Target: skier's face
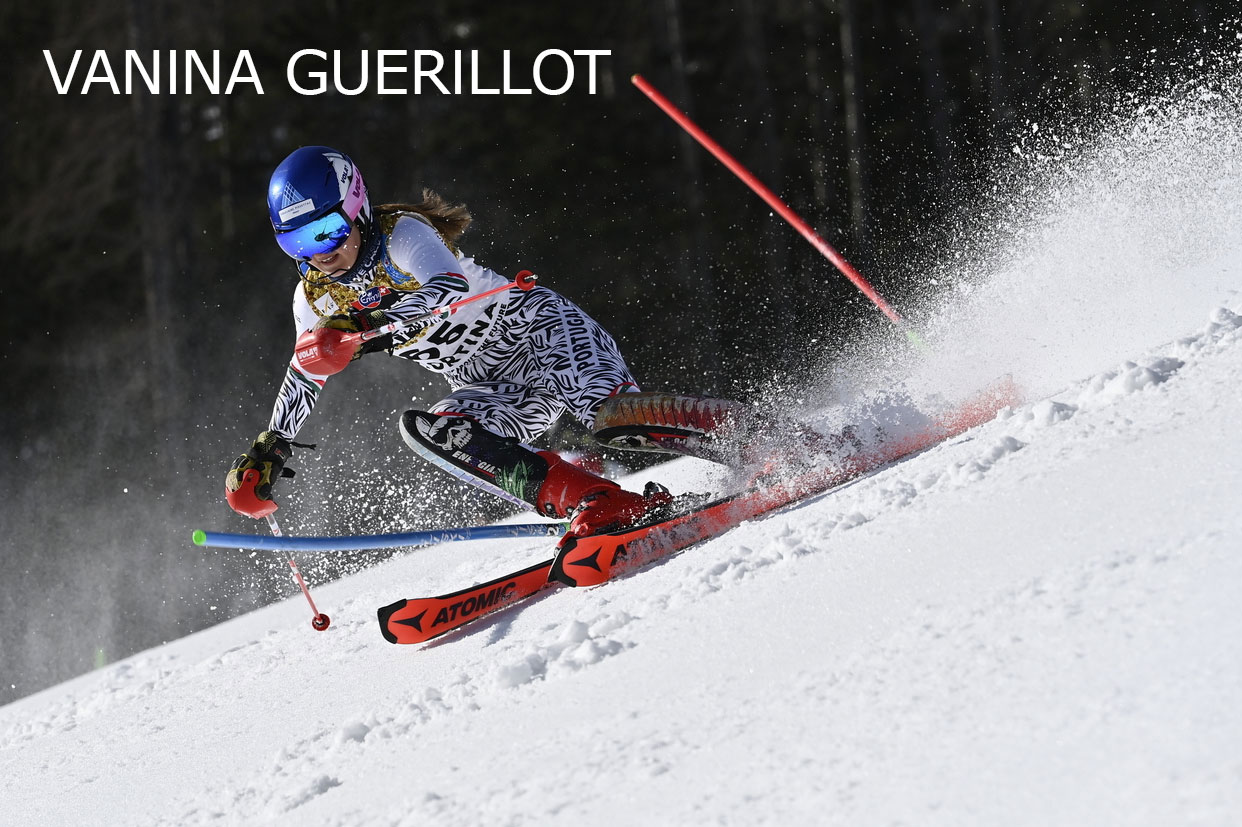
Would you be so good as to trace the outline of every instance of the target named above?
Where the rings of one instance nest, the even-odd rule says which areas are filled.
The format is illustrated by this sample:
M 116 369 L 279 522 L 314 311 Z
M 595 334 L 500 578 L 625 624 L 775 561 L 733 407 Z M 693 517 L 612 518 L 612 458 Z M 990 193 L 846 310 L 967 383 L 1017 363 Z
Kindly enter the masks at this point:
M 310 258 L 310 264 L 316 269 L 328 276 L 347 271 L 352 268 L 357 258 L 361 242 L 360 231 L 355 223 L 348 238 L 337 248 L 327 253 L 316 254 Z

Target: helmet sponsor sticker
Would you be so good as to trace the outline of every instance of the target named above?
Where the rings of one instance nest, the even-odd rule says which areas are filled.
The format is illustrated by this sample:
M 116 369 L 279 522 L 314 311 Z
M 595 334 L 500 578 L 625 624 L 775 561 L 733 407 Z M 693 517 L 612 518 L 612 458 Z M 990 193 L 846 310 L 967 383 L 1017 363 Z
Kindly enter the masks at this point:
M 281 209 L 278 214 L 281 222 L 283 223 L 303 214 L 314 211 L 315 207 L 312 199 L 305 199 L 301 201 Z

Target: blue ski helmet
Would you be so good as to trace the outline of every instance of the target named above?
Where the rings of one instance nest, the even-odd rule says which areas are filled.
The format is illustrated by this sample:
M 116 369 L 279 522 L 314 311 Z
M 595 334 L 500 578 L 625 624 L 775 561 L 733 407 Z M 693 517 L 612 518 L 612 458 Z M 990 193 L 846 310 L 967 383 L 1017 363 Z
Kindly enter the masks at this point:
M 269 214 L 280 248 L 297 261 L 308 261 L 311 256 L 337 249 L 349 236 L 354 222 L 358 221 L 365 228 L 371 220 L 371 210 L 366 188 L 359 170 L 348 156 L 323 145 L 299 148 L 285 158 L 272 174 L 268 190 Z

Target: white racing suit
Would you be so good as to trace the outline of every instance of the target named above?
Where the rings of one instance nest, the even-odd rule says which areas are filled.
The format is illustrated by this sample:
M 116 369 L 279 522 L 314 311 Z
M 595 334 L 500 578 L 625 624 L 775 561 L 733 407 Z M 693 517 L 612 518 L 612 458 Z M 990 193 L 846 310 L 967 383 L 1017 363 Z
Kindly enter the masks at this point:
M 498 435 L 527 442 L 544 433 L 566 409 L 591 429 L 600 403 L 615 394 L 639 390 L 612 336 L 575 304 L 547 288 L 537 286 L 527 292 L 515 288 L 466 305 L 427 328 L 393 334 L 390 352 L 445 376 L 452 392 L 430 409 L 433 413 L 463 414 Z M 337 284 L 318 284 L 313 279 L 301 281 L 295 290 L 293 306 L 298 336 L 313 327 L 321 316 L 381 309 L 390 320 L 412 319 L 436 308 L 504 284 L 510 280 L 453 252 L 429 222 L 415 212 L 377 215 L 378 245 L 372 240 L 360 254 L 363 263 L 356 278 Z M 291 441 L 306 421 L 328 377 L 316 374 L 298 363 L 295 356 L 288 369 L 273 410 L 269 429 Z

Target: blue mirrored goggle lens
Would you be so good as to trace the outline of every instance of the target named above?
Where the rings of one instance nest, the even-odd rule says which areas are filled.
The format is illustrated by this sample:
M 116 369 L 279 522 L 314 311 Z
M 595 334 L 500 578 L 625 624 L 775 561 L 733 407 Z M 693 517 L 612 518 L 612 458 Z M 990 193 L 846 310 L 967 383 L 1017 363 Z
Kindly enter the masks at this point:
M 335 211 L 293 230 L 277 233 L 275 237 L 278 244 L 285 253 L 297 259 L 308 259 L 312 256 L 330 252 L 341 246 L 349 237 L 352 227 L 347 218 L 339 211 Z

